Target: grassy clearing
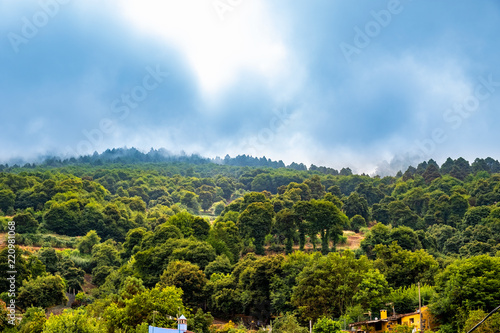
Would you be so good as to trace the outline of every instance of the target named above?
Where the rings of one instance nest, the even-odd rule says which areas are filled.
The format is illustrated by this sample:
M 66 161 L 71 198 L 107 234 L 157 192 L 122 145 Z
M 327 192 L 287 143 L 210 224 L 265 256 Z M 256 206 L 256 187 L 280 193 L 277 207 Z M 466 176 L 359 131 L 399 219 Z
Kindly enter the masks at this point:
M 364 239 L 364 235 L 361 233 L 356 233 L 353 231 L 344 231 L 343 234 L 344 237 L 347 237 L 347 240 L 345 244 L 339 244 L 336 249 L 346 249 L 355 250 L 359 248 L 360 248 L 360 244 L 363 239 Z

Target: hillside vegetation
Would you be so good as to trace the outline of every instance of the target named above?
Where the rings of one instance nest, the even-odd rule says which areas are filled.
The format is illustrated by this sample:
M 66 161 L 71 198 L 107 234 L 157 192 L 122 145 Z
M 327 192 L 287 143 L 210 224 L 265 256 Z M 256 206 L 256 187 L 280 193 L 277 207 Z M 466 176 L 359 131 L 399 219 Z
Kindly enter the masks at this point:
M 298 332 L 310 320 L 322 326 L 328 320 L 339 321 L 339 327 L 365 319 L 368 312 L 377 313 L 391 303 L 397 313 L 413 312 L 418 306 L 417 282 L 421 284 L 423 302 L 441 322 L 441 333 L 462 332 L 475 324 L 475 320 L 500 304 L 500 163 L 490 158 L 476 160 L 471 164 L 463 159 L 448 159 L 441 167 L 431 159 L 392 177 L 355 175 L 347 168 L 339 170 L 293 163 L 287 167 L 281 162 L 244 156 L 214 160 L 193 157 L 171 158 L 153 151 L 148 154 L 122 150 L 70 160 L 49 159 L 41 165 L 0 166 L 0 232 L 6 233 L 15 222 L 16 246 L 17 316 L 24 319 L 14 327 L 7 322 L 8 309 L 1 303 L 0 323 L 6 332 L 63 332 L 62 327 L 72 327 L 90 332 L 146 332 L 154 317 L 156 327 L 176 327 L 174 318 L 180 310 L 189 320 L 188 329 L 197 333 L 220 332 L 246 332 L 246 328 L 232 324 L 239 321 L 254 329 L 275 320 L 277 324 L 273 332 L 296 326 Z M 6 304 L 10 303 L 7 267 L 8 247 L 4 239 L 0 262 L 0 297 Z M 50 307 L 67 302 L 67 290 L 78 292 L 70 310 L 46 320 L 45 313 Z M 365 234 L 358 246 L 338 246 L 346 242 L 345 230 Z M 211 326 L 214 317 L 230 324 Z M 84 278 L 91 276 L 92 289 Z M 497 315 L 489 319 L 500 322 Z

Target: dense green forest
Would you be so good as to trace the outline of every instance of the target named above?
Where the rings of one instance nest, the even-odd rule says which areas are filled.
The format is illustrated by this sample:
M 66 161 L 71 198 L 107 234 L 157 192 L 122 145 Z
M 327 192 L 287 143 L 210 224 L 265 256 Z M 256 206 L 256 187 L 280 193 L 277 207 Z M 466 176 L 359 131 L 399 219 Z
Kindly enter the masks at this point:
M 315 332 L 335 332 L 388 307 L 399 313 L 413 312 L 418 306 L 418 282 L 421 286 L 422 300 L 440 322 L 442 333 L 465 332 L 500 303 L 500 163 L 492 158 L 476 159 L 472 164 L 462 158 L 447 160 L 440 166 L 432 159 L 388 177 L 357 175 L 347 168 L 340 170 L 294 163 L 288 166 L 281 162 L 244 156 L 212 160 L 197 156 L 171 157 L 154 150 L 146 155 L 133 150 L 114 150 L 92 156 L 64 160 L 51 158 L 38 165 L 0 165 L 0 215 L 3 249 L 0 253 L 1 328 L 7 332 L 147 332 L 148 325 L 176 328 L 175 316 L 182 312 L 188 319 L 188 329 L 197 333 L 220 332 L 246 332 L 273 323 L 273 332 L 308 332 L 309 321 L 313 322 Z M 16 317 L 23 319 L 14 326 L 8 323 L 9 303 L 8 231 L 15 225 Z M 77 293 L 70 309 L 46 319 L 45 312 L 67 302 L 67 290 Z M 346 247 L 347 235 L 362 234 L 360 247 Z M 492 327 L 500 327 L 500 315 L 492 315 Z M 215 318 L 228 324 L 211 326 Z

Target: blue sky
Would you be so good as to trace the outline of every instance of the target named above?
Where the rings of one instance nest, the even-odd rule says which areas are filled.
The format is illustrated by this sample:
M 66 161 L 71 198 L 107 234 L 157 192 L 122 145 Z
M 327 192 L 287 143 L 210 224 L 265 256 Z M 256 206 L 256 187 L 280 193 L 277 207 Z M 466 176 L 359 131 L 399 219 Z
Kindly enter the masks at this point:
M 348 166 L 359 172 L 384 174 L 430 158 L 443 162 L 446 157 L 473 159 L 479 157 L 499 158 L 500 81 L 500 3 L 495 0 L 472 1 L 393 0 L 386 1 L 282 0 L 120 0 L 103 1 L 89 0 L 46 0 L 36 1 L 0 0 L 0 162 L 19 157 L 29 159 L 48 154 L 66 156 L 91 153 L 115 147 L 134 147 L 144 150 L 163 147 L 173 152 L 197 153 L 209 157 L 244 154 L 339 168 Z

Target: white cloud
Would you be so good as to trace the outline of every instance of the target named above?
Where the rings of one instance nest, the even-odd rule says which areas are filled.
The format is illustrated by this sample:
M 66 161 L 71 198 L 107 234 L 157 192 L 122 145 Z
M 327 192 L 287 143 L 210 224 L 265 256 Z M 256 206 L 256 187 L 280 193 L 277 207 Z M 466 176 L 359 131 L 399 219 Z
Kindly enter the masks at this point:
M 153 35 L 180 49 L 192 67 L 198 78 L 200 85 L 207 98 L 220 93 L 233 82 L 241 71 L 249 71 L 260 75 L 273 86 L 275 80 L 286 68 L 288 52 L 273 24 L 266 8 L 265 2 L 261 0 L 254 0 L 250 2 L 244 2 L 232 11 L 226 13 L 226 19 L 222 21 L 213 7 L 211 1 L 186 0 L 178 1 L 141 0 L 126 0 L 120 2 L 122 13 L 130 22 L 147 34 Z

